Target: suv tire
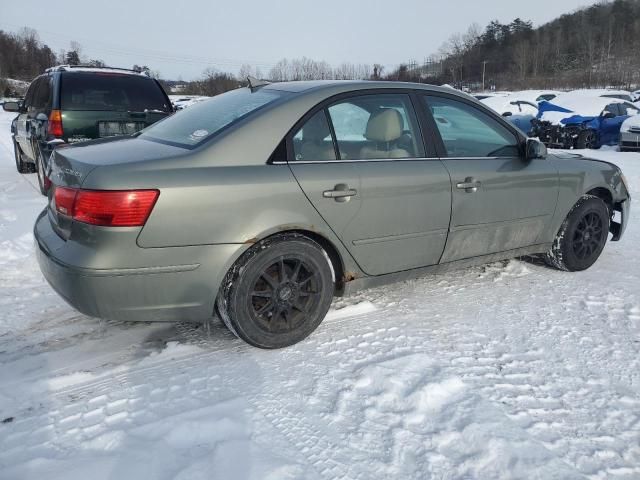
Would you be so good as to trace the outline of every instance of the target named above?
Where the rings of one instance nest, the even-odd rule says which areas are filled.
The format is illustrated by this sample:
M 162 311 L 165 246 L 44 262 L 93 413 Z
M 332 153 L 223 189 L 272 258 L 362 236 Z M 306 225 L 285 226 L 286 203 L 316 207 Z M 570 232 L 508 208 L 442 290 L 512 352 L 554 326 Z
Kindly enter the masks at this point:
M 22 151 L 14 138 L 13 140 L 14 154 L 17 171 L 22 174 L 27 173 L 32 173 L 34 169 L 32 164 L 25 162 L 23 156 Z

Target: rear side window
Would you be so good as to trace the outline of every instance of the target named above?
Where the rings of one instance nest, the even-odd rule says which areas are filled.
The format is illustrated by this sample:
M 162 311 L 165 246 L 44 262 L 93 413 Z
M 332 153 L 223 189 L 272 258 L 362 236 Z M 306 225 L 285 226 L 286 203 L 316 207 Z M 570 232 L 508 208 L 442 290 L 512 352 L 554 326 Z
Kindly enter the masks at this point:
M 32 106 L 38 110 L 43 110 L 50 106 L 51 94 L 51 88 L 50 79 L 47 77 L 41 77 L 37 82 L 36 88 L 34 91 Z
M 424 97 L 428 107 L 431 112 L 447 152 L 448 157 L 504 157 L 519 156 L 518 139 L 514 134 L 489 115 L 463 102 L 443 97 Z
M 66 110 L 99 111 L 130 111 L 135 112 L 154 111 L 170 112 L 171 108 L 163 92 L 156 82 L 150 78 L 140 75 L 134 75 L 111 73 L 79 73 L 75 73 L 62 75 L 61 84 L 61 109 Z
M 307 121 L 296 133 L 293 138 L 293 144 L 295 160 L 300 161 L 311 161 L 336 160 L 335 151 L 333 144 L 331 133 L 325 110 L 320 110 Z
M 186 147 L 196 146 L 220 132 L 226 128 L 283 97 L 287 92 L 268 89 L 262 89 L 253 92 L 247 88 L 241 88 L 214 97 L 208 100 L 198 103 L 171 116 L 145 129 L 140 137 Z
M 415 114 L 409 96 L 404 94 L 372 94 L 353 97 L 330 106 L 328 111 L 335 133 L 340 159 L 349 160 L 418 158 L 425 156 Z

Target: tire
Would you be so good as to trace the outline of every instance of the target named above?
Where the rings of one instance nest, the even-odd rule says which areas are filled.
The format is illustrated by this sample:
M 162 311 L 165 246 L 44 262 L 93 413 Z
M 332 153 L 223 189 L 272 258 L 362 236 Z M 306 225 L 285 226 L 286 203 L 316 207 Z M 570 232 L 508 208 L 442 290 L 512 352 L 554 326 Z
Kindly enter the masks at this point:
M 44 157 L 41 149 L 38 145 L 33 149 L 36 153 L 36 170 L 37 176 L 40 192 L 42 195 L 47 196 L 47 189 L 45 183 L 45 168 Z
M 592 266 L 599 257 L 606 243 L 608 234 L 611 215 L 608 207 L 601 198 L 590 195 L 584 195 L 576 204 L 569 213 L 559 230 L 552 246 L 545 256 L 547 264 L 558 269 L 566 271 L 580 271 L 585 270 Z
M 597 149 L 598 147 L 597 142 L 597 138 L 596 133 L 592 130 L 583 130 L 579 135 L 576 141 L 576 149 Z
M 230 331 L 246 342 L 256 347 L 270 349 L 286 347 L 301 341 L 313 332 L 323 320 L 331 304 L 334 292 L 333 273 L 328 256 L 316 242 L 300 234 L 276 235 L 258 243 L 242 255 L 226 275 L 217 298 L 217 309 L 223 321 Z
M 22 152 L 20 148 L 15 139 L 13 139 L 14 154 L 17 171 L 22 174 L 27 173 L 33 173 L 33 168 L 32 164 L 25 162 L 23 156 Z

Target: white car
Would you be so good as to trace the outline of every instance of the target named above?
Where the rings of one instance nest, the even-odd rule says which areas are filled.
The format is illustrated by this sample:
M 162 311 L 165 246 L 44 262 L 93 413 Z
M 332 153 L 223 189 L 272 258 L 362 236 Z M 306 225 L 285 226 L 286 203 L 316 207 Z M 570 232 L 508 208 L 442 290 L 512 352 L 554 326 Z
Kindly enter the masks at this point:
M 542 101 L 549 101 L 556 97 L 560 92 L 548 90 L 527 90 L 523 91 L 515 92 L 506 95 L 489 97 L 481 99 L 480 101 L 501 115 L 505 117 L 513 124 L 526 133 L 530 132 L 531 126 L 531 121 L 538 115 L 538 103 Z
M 599 97 L 612 98 L 623 100 L 629 102 L 634 101 L 633 96 L 634 94 L 628 91 L 623 90 L 605 89 L 580 89 L 568 92 L 568 94 L 575 96 Z
M 640 151 L 640 115 L 635 115 L 630 117 L 622 123 L 620 131 L 620 151 Z

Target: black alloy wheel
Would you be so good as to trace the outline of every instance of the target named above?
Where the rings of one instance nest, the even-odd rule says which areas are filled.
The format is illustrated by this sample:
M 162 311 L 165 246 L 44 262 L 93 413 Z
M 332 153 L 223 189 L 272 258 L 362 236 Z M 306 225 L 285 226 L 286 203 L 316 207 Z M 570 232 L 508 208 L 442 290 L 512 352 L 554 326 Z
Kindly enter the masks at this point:
M 584 271 L 596 262 L 603 250 L 608 237 L 611 214 L 609 207 L 601 198 L 591 195 L 584 195 L 576 204 L 569 213 L 560 228 L 551 249 L 547 252 L 545 259 L 548 264 L 556 268 L 567 271 Z
M 255 322 L 268 332 L 277 333 L 284 333 L 293 331 L 303 323 L 307 315 L 316 308 L 320 298 L 320 289 L 321 282 L 318 271 L 305 262 L 303 258 L 295 256 L 282 256 L 275 262 L 264 269 L 255 280 L 250 296 L 252 316 Z
M 298 233 L 287 233 L 275 235 L 259 242 L 242 255 L 226 275 L 217 298 L 216 306 L 221 318 L 230 331 L 249 344 L 262 348 L 281 348 L 301 341 L 317 328 L 324 318 L 331 304 L 335 288 L 333 271 L 329 258 L 321 246 L 313 240 Z
M 582 217 L 575 229 L 573 239 L 573 249 L 574 253 L 578 259 L 583 260 L 588 259 L 595 252 L 599 249 L 602 244 L 604 234 L 603 225 L 603 220 L 597 213 L 591 212 Z

